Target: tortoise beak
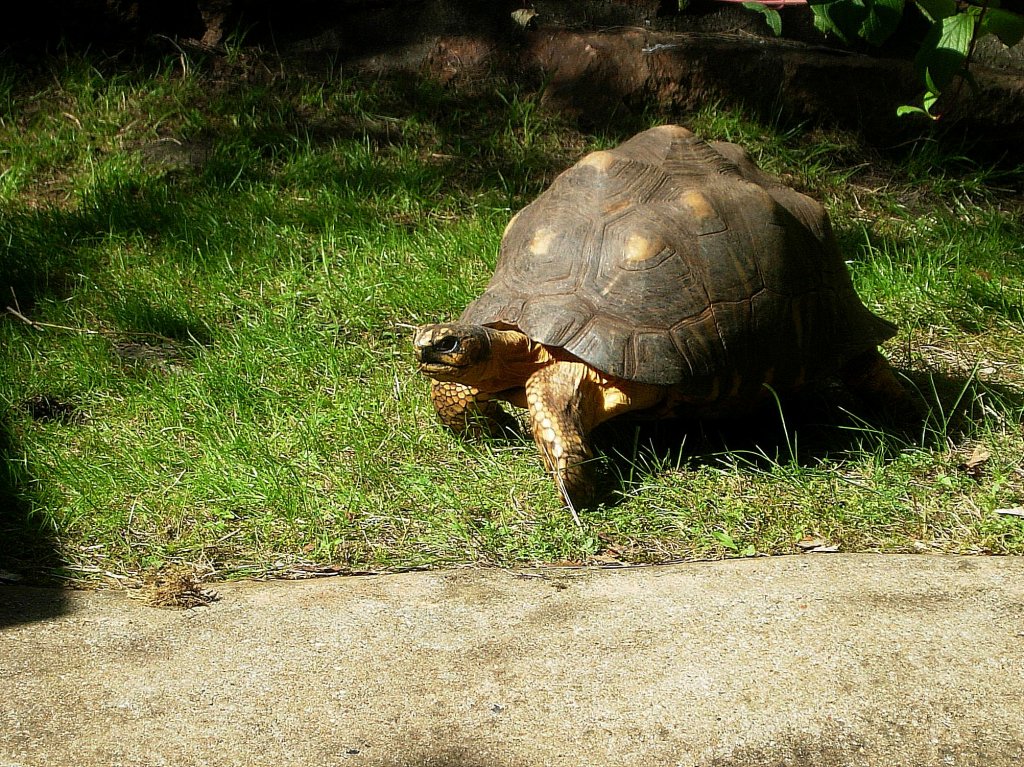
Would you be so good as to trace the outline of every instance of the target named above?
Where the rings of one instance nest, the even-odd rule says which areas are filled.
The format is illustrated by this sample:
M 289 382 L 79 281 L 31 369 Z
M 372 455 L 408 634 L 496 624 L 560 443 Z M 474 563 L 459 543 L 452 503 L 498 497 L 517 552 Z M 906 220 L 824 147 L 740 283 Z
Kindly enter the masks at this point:
M 427 374 L 438 373 L 445 371 L 452 372 L 467 367 L 470 363 L 451 358 L 451 355 L 442 352 L 433 347 L 428 347 L 415 350 L 419 372 Z
M 415 349 L 415 355 L 421 369 L 428 368 L 434 366 L 442 366 L 449 367 L 454 366 L 452 362 L 445 361 L 443 354 L 434 347 L 429 346 Z

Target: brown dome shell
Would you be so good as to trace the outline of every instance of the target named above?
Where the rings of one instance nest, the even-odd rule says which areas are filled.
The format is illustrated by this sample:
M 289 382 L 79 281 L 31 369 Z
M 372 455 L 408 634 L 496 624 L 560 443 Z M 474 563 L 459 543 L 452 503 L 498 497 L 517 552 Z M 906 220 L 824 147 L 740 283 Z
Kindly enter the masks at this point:
M 546 191 L 514 217 L 505 231 L 496 270 L 485 292 L 464 310 L 462 322 L 514 327 L 547 346 L 561 348 L 606 374 L 630 380 L 702 390 L 727 378 L 784 383 L 833 373 L 846 361 L 895 335 L 895 327 L 872 314 L 857 297 L 822 205 L 761 172 L 741 147 L 727 143 L 706 143 L 682 127 L 664 126 L 643 132 L 614 149 L 592 153 L 559 176 Z

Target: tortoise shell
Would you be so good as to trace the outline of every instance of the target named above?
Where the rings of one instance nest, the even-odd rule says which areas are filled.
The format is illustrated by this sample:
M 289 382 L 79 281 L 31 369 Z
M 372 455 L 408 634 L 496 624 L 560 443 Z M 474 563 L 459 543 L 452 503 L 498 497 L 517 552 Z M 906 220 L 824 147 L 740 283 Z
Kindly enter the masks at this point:
M 896 334 L 894 326 L 872 314 L 857 296 L 822 205 L 762 172 L 739 145 L 720 142 L 707 143 L 682 127 L 664 126 L 645 131 L 613 149 L 591 153 L 559 176 L 545 192 L 514 216 L 505 231 L 495 272 L 484 293 L 462 312 L 463 322 L 518 329 L 536 341 L 571 354 L 604 373 L 619 378 L 698 391 L 717 390 L 724 376 L 774 382 L 780 386 L 837 372 L 844 363 Z

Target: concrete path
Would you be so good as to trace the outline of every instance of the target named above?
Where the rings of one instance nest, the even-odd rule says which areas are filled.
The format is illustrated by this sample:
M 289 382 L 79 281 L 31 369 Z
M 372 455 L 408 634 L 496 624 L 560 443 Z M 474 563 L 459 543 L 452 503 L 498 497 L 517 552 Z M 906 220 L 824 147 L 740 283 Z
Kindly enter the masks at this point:
M 730 767 L 936 766 L 1018 767 L 1024 763 L 1024 559 L 846 555 L 807 556 L 620 570 L 458 571 L 312 581 L 228 584 L 217 587 L 222 599 L 210 606 L 182 612 L 156 609 L 117 593 L 57 592 L 0 585 L 0 765 L 75 767 L 260 765 L 496 767 L 556 765 Z

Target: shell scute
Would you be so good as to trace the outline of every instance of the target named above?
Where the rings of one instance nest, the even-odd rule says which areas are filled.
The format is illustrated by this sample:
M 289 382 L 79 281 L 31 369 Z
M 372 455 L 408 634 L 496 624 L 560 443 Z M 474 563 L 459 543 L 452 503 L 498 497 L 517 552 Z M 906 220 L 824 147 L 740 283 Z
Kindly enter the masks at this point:
M 537 333 L 550 340 L 544 342 L 551 346 L 564 347 L 577 337 L 586 324 L 595 316 L 595 308 L 577 296 L 543 295 L 524 300 L 518 326 L 535 328 Z

